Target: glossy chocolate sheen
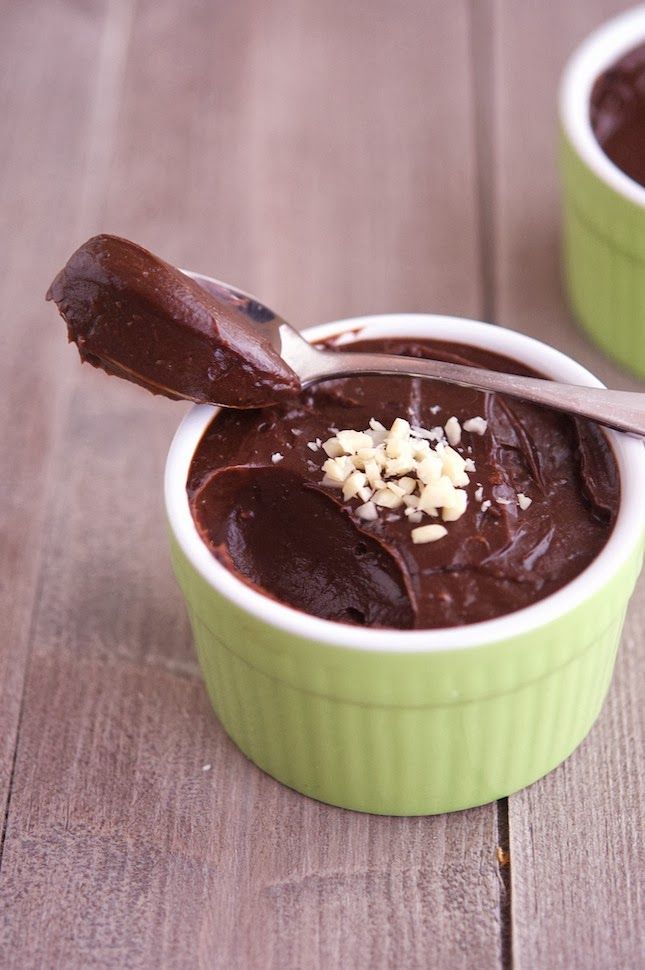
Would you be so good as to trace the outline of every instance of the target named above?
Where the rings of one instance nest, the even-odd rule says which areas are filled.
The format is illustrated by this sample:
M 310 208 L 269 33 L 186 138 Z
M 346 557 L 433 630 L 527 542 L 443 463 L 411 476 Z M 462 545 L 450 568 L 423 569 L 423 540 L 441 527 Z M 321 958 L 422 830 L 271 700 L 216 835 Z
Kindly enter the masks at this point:
M 591 124 L 596 138 L 606 154 L 620 169 L 637 182 L 645 187 L 645 43 L 630 51 L 597 78 L 592 90 L 590 109 Z
M 301 389 L 299 379 L 262 335 L 261 325 L 254 323 L 248 310 L 252 301 L 243 296 L 237 305 L 219 300 L 180 271 L 133 243 L 113 236 L 103 235 L 90 239 L 75 252 L 53 282 L 46 297 L 55 302 L 68 327 L 68 339 L 77 345 L 81 358 L 113 375 L 135 382 L 157 395 L 243 408 L 275 403 Z
M 200 534 L 217 558 L 247 583 L 266 594 L 311 614 L 336 621 L 380 627 L 437 628 L 473 623 L 512 612 L 544 598 L 577 576 L 596 556 L 608 539 L 618 508 L 620 488 L 616 463 L 607 438 L 596 425 L 510 398 L 430 381 L 400 377 L 367 376 L 331 381 L 302 393 L 297 400 L 261 411 L 222 412 L 212 421 L 193 458 L 187 487 L 193 516 Z M 460 449 L 475 461 L 466 513 L 457 521 L 447 523 L 448 535 L 436 542 L 414 546 L 409 523 L 401 513 L 382 509 L 377 522 L 363 522 L 354 515 L 359 501 L 343 502 L 340 491 L 321 486 L 324 451 L 311 452 L 306 443 L 330 437 L 334 428 L 364 430 L 373 416 L 388 427 L 398 415 L 429 429 L 454 415 L 461 421 L 480 415 L 489 422 L 485 435 L 464 432 Z M 343 348 L 422 356 L 522 374 L 535 373 L 500 355 L 456 344 L 392 339 L 356 342 Z M 479 483 L 492 506 L 485 513 L 473 495 Z M 532 497 L 532 505 L 523 512 L 516 503 L 518 491 Z M 277 452 L 285 457 L 275 465 L 271 460 Z

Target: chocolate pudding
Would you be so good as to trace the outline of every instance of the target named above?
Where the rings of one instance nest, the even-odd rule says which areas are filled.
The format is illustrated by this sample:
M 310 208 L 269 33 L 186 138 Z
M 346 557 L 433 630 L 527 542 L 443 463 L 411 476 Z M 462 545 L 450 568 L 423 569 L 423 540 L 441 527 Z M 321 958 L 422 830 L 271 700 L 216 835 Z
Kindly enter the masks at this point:
M 645 187 L 645 43 L 626 54 L 597 78 L 592 89 L 590 108 L 590 118 L 593 131 L 604 152 L 622 171 Z
M 243 294 L 238 296 L 222 291 L 217 299 L 188 276 L 136 244 L 115 236 L 101 235 L 88 240 L 70 258 L 51 285 L 46 298 L 55 302 L 68 327 L 68 340 L 77 344 L 81 359 L 109 373 L 137 383 L 153 393 L 171 398 L 213 403 L 240 408 L 262 406 L 287 398 L 300 389 L 300 380 L 261 333 L 268 311 Z
M 403 377 L 368 376 L 328 381 L 264 410 L 222 411 L 212 420 L 193 457 L 186 488 L 197 529 L 214 556 L 249 586 L 303 612 L 337 622 L 404 629 L 452 627 L 495 618 L 537 602 L 575 578 L 600 552 L 611 533 L 619 504 L 619 474 L 608 439 L 596 425 L 514 399 L 437 382 Z M 535 372 L 501 355 L 453 343 L 404 339 L 362 340 L 342 348 L 426 357 L 527 375 Z

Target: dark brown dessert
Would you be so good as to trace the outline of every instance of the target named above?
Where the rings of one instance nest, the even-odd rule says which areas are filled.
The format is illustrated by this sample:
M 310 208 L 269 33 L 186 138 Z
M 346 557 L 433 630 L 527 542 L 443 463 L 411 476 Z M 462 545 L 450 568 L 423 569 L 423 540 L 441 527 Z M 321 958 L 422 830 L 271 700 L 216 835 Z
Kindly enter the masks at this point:
M 609 158 L 625 173 L 645 187 L 645 43 L 626 54 L 598 77 L 592 89 L 590 109 L 591 125 L 597 140 Z
M 133 242 L 103 234 L 89 240 L 76 251 L 52 283 L 46 298 L 55 301 L 68 326 L 68 339 L 76 344 L 83 361 L 141 385 L 155 394 L 242 408 L 260 406 L 281 400 L 300 389 L 299 379 L 262 335 L 262 320 L 253 317 L 254 302 L 240 294 L 240 300 L 224 305 L 222 297 L 216 299 L 186 275 Z
M 191 508 L 198 530 L 214 555 L 240 578 L 263 593 L 308 613 L 335 621 L 379 627 L 428 629 L 468 624 L 510 613 L 546 597 L 573 579 L 595 558 L 610 536 L 620 499 L 617 466 L 605 434 L 595 425 L 514 399 L 444 384 L 401 377 L 367 376 L 328 382 L 302 393 L 298 398 L 260 411 L 223 411 L 214 418 L 194 456 L 187 485 Z M 446 521 L 442 539 L 416 544 L 411 540 L 411 523 L 404 510 L 382 508 L 372 522 L 358 516 L 359 499 L 345 500 L 337 487 L 323 483 L 322 465 L 327 456 L 319 445 L 340 429 L 367 429 L 372 418 L 388 427 L 399 416 L 422 428 L 446 424 L 454 415 L 463 431 L 455 450 L 469 460 L 466 510 L 456 521 Z M 480 349 L 434 341 L 390 340 L 356 342 L 350 349 L 424 356 L 522 374 L 533 373 L 516 362 Z M 485 433 L 468 432 L 473 417 L 486 421 Z M 421 526 L 443 520 L 424 516 Z

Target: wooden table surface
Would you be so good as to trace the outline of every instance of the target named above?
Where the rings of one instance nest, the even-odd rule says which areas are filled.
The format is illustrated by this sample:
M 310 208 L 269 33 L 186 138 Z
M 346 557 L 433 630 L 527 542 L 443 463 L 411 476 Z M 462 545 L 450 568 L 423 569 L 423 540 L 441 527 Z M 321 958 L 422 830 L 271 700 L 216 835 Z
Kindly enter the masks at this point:
M 451 816 L 408 819 L 371 817 L 324 806 L 286 789 L 250 764 L 225 736 L 209 706 L 194 654 L 186 615 L 168 563 L 161 490 L 165 451 L 185 408 L 79 366 L 55 311 L 42 300 L 49 281 L 77 243 L 98 230 L 138 239 L 174 263 L 213 274 L 249 289 L 301 325 L 375 311 L 441 311 L 487 319 L 538 336 L 568 352 L 616 387 L 640 387 L 600 355 L 573 326 L 563 300 L 559 271 L 555 99 L 559 71 L 575 43 L 624 4 L 609 0 L 527 3 L 510 0 L 273 0 L 5 0 L 0 23 L 1 414 L 2 419 L 0 649 L 0 965 L 11 968 L 160 967 L 272 968 L 407 967 L 629 968 L 645 965 L 642 930 L 644 852 L 642 779 L 645 586 L 642 581 L 630 608 L 613 685 L 599 721 L 578 751 L 550 776 L 507 800 Z

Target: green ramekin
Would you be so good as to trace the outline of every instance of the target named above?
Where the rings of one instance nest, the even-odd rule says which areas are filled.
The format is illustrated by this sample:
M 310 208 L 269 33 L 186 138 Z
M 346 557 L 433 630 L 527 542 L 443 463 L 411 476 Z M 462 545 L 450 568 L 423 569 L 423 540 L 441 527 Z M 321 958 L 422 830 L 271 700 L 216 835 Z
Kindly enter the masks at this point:
M 574 53 L 565 68 L 560 89 L 560 153 L 563 201 L 565 279 L 572 309 L 581 325 L 604 352 L 640 377 L 645 377 L 645 189 L 616 166 L 603 151 L 596 140 L 590 124 L 590 94 L 596 78 L 627 52 L 645 41 L 645 5 L 641 5 L 610 21 L 588 37 Z
M 605 549 L 579 577 L 546 600 L 500 619 L 447 630 L 409 631 L 363 629 L 318 619 L 271 600 L 242 583 L 216 561 L 199 538 L 191 517 L 185 487 L 191 458 L 216 409 L 199 405 L 188 414 L 175 436 L 168 457 L 165 486 L 174 568 L 188 607 L 204 677 L 215 711 L 228 734 L 252 761 L 281 782 L 312 797 L 345 808 L 381 814 L 408 815 L 443 813 L 489 802 L 528 785 L 558 765 L 583 740 L 597 716 L 609 685 L 626 608 L 641 565 L 644 529 L 642 484 L 645 479 L 645 456 L 640 440 L 609 432 L 621 475 L 621 504 L 616 526 Z M 552 348 L 513 331 L 455 318 L 419 315 L 390 315 L 337 322 L 306 332 L 312 341 L 337 335 L 434 337 L 471 343 L 524 361 L 556 379 L 588 385 L 600 384 L 588 371 Z

